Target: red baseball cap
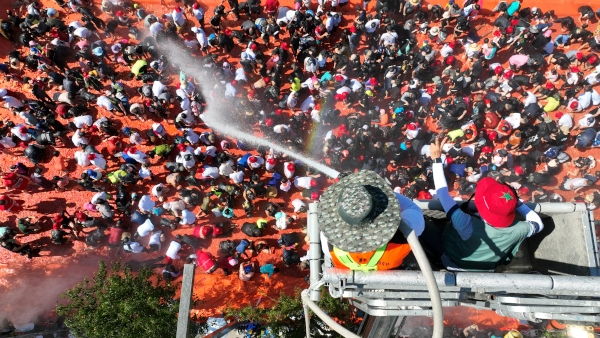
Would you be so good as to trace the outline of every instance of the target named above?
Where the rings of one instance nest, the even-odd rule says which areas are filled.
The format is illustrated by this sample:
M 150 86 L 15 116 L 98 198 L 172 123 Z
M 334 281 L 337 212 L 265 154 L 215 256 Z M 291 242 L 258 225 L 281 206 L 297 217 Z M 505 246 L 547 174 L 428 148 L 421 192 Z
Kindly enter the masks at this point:
M 250 163 L 255 163 L 257 162 L 257 158 L 253 156 L 250 156 L 248 160 Z
M 583 54 L 581 52 L 577 52 L 576 55 L 576 59 L 578 60 L 582 60 L 583 58 Z
M 208 226 L 202 226 L 200 230 L 200 236 L 201 238 L 205 238 L 209 236 L 212 232 L 212 227 Z
M 432 195 L 427 191 L 425 191 L 423 190 L 418 193 L 417 199 L 422 200 L 428 200 L 432 199 Z
M 578 67 L 572 67 L 571 66 L 570 71 L 574 73 L 578 73 L 579 71 Z
M 495 66 L 494 73 L 497 75 L 501 74 L 503 69 L 502 68 L 501 66 L 497 66 L 496 68 Z
M 275 165 L 276 163 L 275 159 L 273 158 L 268 158 L 267 161 L 270 165 Z
M 217 226 L 213 226 L 213 235 L 216 236 L 223 234 L 223 229 L 221 227 Z
M 578 106 L 578 101 L 575 100 L 571 102 L 569 106 L 572 109 L 576 109 Z
M 511 70 L 507 70 L 503 75 L 505 79 L 511 79 L 514 74 Z
M 515 218 L 517 199 L 513 190 L 509 186 L 500 183 L 489 176 L 480 180 L 477 185 L 474 200 L 475 205 L 482 219 L 493 227 L 504 228 L 510 226 L 513 222 Z
M 287 168 L 287 170 L 291 172 L 295 171 L 295 164 L 293 163 L 288 163 Z
M 564 114 L 561 112 L 557 112 L 555 116 L 556 116 L 557 119 L 560 119 Z
M 319 199 L 320 195 L 318 192 L 314 191 L 311 194 L 311 199 L 316 201 L 317 200 Z
M 554 85 L 550 82 L 546 82 L 545 87 L 547 89 L 553 89 L 554 87 Z
M 482 152 L 483 153 L 491 153 L 493 152 L 493 148 L 490 146 L 484 146 L 484 148 L 483 146 L 481 150 Z
M 511 26 L 510 26 L 506 28 L 506 32 L 509 34 L 513 33 L 514 32 L 514 28 Z
M 515 166 L 514 169 L 515 174 L 520 175 L 518 176 L 523 175 L 523 171 L 522 167 L 518 166 Z

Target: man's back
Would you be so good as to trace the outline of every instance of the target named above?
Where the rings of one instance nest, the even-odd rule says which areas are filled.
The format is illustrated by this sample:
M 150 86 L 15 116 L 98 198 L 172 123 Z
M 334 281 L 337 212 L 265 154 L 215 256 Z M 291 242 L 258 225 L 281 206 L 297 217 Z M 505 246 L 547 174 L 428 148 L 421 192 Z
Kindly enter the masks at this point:
M 473 231 L 469 239 L 463 240 L 453 226 L 447 226 L 443 235 L 443 244 L 445 253 L 459 268 L 471 271 L 486 271 L 493 270 L 500 265 L 509 263 L 517 252 L 520 245 L 527 236 L 530 230 L 530 223 L 522 221 L 515 221 L 511 226 L 504 228 L 492 227 L 476 216 L 471 216 Z

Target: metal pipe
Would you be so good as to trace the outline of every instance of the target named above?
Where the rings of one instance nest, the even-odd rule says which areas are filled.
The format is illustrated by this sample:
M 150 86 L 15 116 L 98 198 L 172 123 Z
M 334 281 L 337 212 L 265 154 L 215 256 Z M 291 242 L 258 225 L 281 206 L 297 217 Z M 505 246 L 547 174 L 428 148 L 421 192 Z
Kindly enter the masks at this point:
M 352 271 L 347 269 L 329 268 L 325 268 L 321 282 L 336 285 L 344 278 L 348 284 L 373 285 L 400 285 L 403 287 L 417 287 L 426 285 L 422 271 L 396 270 L 381 270 L 376 273 L 363 272 L 359 271 Z M 434 277 L 439 287 L 456 287 L 455 274 L 451 272 L 433 272 Z
M 443 328 L 444 330 L 443 317 L 442 304 L 438 286 L 428 259 L 413 229 L 408 226 L 404 220 L 401 220 L 400 225 L 400 229 L 406 238 L 417 261 L 420 269 L 424 276 L 431 302 L 433 314 L 433 333 L 432 338 L 443 338 Z
M 564 202 L 560 203 L 524 203 L 536 212 L 540 213 L 549 214 L 558 214 L 569 213 L 577 211 L 581 211 L 585 210 L 585 204 L 581 203 L 573 203 Z M 444 211 L 439 200 L 412 200 L 423 210 L 437 210 Z M 470 202 L 469 206 L 469 210 L 476 211 L 475 207 L 474 202 Z M 459 206 L 465 202 L 461 201 L 456 201 Z
M 305 323 L 306 337 L 309 338 L 311 337 L 310 322 L 310 314 L 308 305 L 303 301 L 303 307 L 304 311 Z
M 319 301 L 321 297 L 321 289 L 315 287 L 319 281 L 321 273 L 321 250 L 320 237 L 317 212 L 318 207 L 318 203 L 314 202 L 309 204 L 309 207 L 307 219 L 307 231 L 310 240 L 309 251 L 310 277 L 310 299 L 315 302 Z
M 305 309 L 305 319 L 307 331 L 307 337 L 310 337 L 310 331 L 309 322 L 310 320 L 307 314 L 308 310 L 305 307 L 309 307 L 313 312 L 316 315 L 327 325 L 332 329 L 337 332 L 341 335 L 346 338 L 362 338 L 336 322 L 330 317 L 324 311 L 319 308 L 317 304 L 312 301 L 309 296 L 309 290 L 303 290 L 301 294 L 301 298 Z

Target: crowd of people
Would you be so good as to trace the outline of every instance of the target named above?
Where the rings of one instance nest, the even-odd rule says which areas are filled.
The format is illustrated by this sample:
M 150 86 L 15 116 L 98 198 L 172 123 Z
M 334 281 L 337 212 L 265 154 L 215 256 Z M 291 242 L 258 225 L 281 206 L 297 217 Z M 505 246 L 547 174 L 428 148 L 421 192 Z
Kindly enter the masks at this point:
M 553 10 L 525 7 L 520 0 L 499 3 L 493 11 L 485 11 L 477 0 L 424 5 L 420 0 L 379 0 L 352 8 L 347 0 L 295 0 L 292 7 L 281 6 L 277 0 L 223 1 L 213 9 L 191 0 L 151 13 L 131 0 L 57 0 L 53 7 L 32 0 L 12 10 L 0 21 L 0 34 L 16 46 L 0 66 L 6 82 L 20 91 L 0 89 L 1 102 L 9 113 L 0 128 L 0 148 L 3 153 L 21 155 L 28 160 L 15 163 L 2 176 L 5 191 L 0 197 L 0 209 L 20 217 L 0 228 L 2 248 L 34 258 L 41 248 L 23 242 L 18 237 L 49 230 L 54 245 L 82 239 L 88 247 L 113 246 L 133 254 L 160 251 L 167 256 L 162 276 L 169 281 L 179 277 L 176 261 L 194 263 L 210 274 L 220 268 L 226 275 L 238 269 L 240 279 L 249 280 L 256 270 L 271 276 L 282 265 L 307 267 L 301 232 L 308 203 L 319 199 L 333 181 L 300 161 L 267 147 L 255 147 L 251 140 L 236 139 L 207 127 L 202 118 L 212 106 L 227 107 L 226 120 L 298 153 L 315 144 L 322 149 L 312 156 L 340 172 L 371 171 L 407 200 L 438 198 L 437 176 L 447 179 L 455 195 L 472 196 L 481 180 L 505 183 L 511 198 L 540 202 L 565 201 L 560 191 L 571 191 L 592 210 L 600 205 L 600 190 L 593 189 L 600 177 L 594 157 L 583 155 L 586 149 L 600 146 L 596 123 L 599 112 L 600 51 L 599 10 L 582 5 L 579 17 L 557 17 Z M 87 190 L 91 198 L 70 214 L 63 205 L 45 223 L 23 216 L 28 194 Z M 429 243 L 448 268 L 459 264 L 433 240 Z M 348 243 L 346 251 L 372 251 L 384 242 Z M 280 252 L 281 261 L 255 266 L 257 254 Z M 282 232 L 276 244 L 262 237 L 272 229 Z M 523 239 L 542 229 L 521 225 Z M 213 239 L 219 242 L 218 253 L 206 250 Z M 185 234 L 169 235 L 176 228 L 191 229 Z M 241 231 L 246 238 L 233 240 L 232 232 Z M 76 149 L 71 159 L 63 156 L 69 148 Z M 81 175 L 73 176 L 72 161 Z M 182 54 L 194 62 L 180 62 Z

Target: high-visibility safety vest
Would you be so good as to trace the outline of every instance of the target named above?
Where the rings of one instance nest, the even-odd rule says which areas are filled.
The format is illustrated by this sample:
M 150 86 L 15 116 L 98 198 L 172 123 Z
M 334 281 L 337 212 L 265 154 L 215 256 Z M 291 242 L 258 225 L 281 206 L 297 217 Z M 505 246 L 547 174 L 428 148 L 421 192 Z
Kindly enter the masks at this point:
M 348 253 L 334 246 L 331 252 L 332 260 L 335 267 L 342 268 L 347 268 L 353 270 L 366 271 L 387 270 L 395 268 L 401 265 L 404 259 L 410 252 L 410 247 L 407 243 L 402 244 L 398 243 L 389 243 L 374 251 L 357 253 Z

